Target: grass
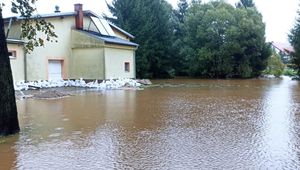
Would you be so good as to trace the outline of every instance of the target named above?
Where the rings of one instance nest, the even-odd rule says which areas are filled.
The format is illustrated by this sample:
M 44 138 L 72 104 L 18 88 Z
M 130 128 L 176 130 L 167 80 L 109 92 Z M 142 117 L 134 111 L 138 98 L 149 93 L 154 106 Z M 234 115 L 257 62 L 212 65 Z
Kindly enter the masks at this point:
M 6 140 L 2 139 L 0 139 L 0 144 L 2 144 L 6 143 Z

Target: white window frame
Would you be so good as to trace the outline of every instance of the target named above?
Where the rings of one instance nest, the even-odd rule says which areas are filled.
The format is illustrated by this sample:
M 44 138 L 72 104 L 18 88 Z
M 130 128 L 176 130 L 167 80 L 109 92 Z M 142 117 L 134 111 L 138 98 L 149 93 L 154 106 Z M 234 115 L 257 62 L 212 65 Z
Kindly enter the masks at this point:
M 8 50 L 9 54 L 9 58 L 12 59 L 16 59 L 17 57 L 17 51 L 15 50 Z

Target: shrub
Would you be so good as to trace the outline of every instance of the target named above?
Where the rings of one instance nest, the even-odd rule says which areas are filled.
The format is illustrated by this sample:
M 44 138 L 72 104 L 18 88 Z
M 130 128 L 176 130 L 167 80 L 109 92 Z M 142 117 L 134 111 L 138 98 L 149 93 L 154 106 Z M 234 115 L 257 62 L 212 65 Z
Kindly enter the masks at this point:
M 276 77 L 280 77 L 283 73 L 285 68 L 285 66 L 282 62 L 279 55 L 277 54 L 273 54 L 268 60 L 268 64 L 266 70 L 262 73 L 266 74 L 273 75 Z

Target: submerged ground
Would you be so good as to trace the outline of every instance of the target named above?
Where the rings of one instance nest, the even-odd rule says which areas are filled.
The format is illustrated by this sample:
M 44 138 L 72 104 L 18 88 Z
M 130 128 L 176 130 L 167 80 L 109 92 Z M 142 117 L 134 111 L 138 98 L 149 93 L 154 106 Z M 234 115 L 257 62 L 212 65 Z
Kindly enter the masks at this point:
M 286 79 L 279 80 L 189 80 L 191 79 L 154 81 L 154 86 L 143 90 L 120 90 L 98 91 L 72 90 L 72 96 L 54 100 L 34 99 L 18 100 L 19 117 L 22 130 L 19 135 L 6 138 L 0 138 L 0 169 L 146 169 L 268 169 L 300 169 L 299 157 L 300 151 L 300 89 L 299 82 Z

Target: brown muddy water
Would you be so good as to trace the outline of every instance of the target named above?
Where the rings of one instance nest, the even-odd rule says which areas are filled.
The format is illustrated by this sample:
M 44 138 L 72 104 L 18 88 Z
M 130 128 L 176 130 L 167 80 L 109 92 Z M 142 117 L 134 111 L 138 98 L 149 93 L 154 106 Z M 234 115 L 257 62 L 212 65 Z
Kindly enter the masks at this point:
M 154 81 L 156 86 L 142 90 L 115 90 L 99 92 L 95 91 L 80 91 L 81 94 L 65 98 L 52 100 L 30 99 L 18 101 L 19 118 L 22 130 L 19 135 L 6 138 L 0 138 L 0 169 L 38 169 L 76 169 L 80 170 L 89 169 L 208 169 L 300 169 L 300 87 L 298 82 L 286 79 L 280 80 L 184 80 L 170 80 Z

